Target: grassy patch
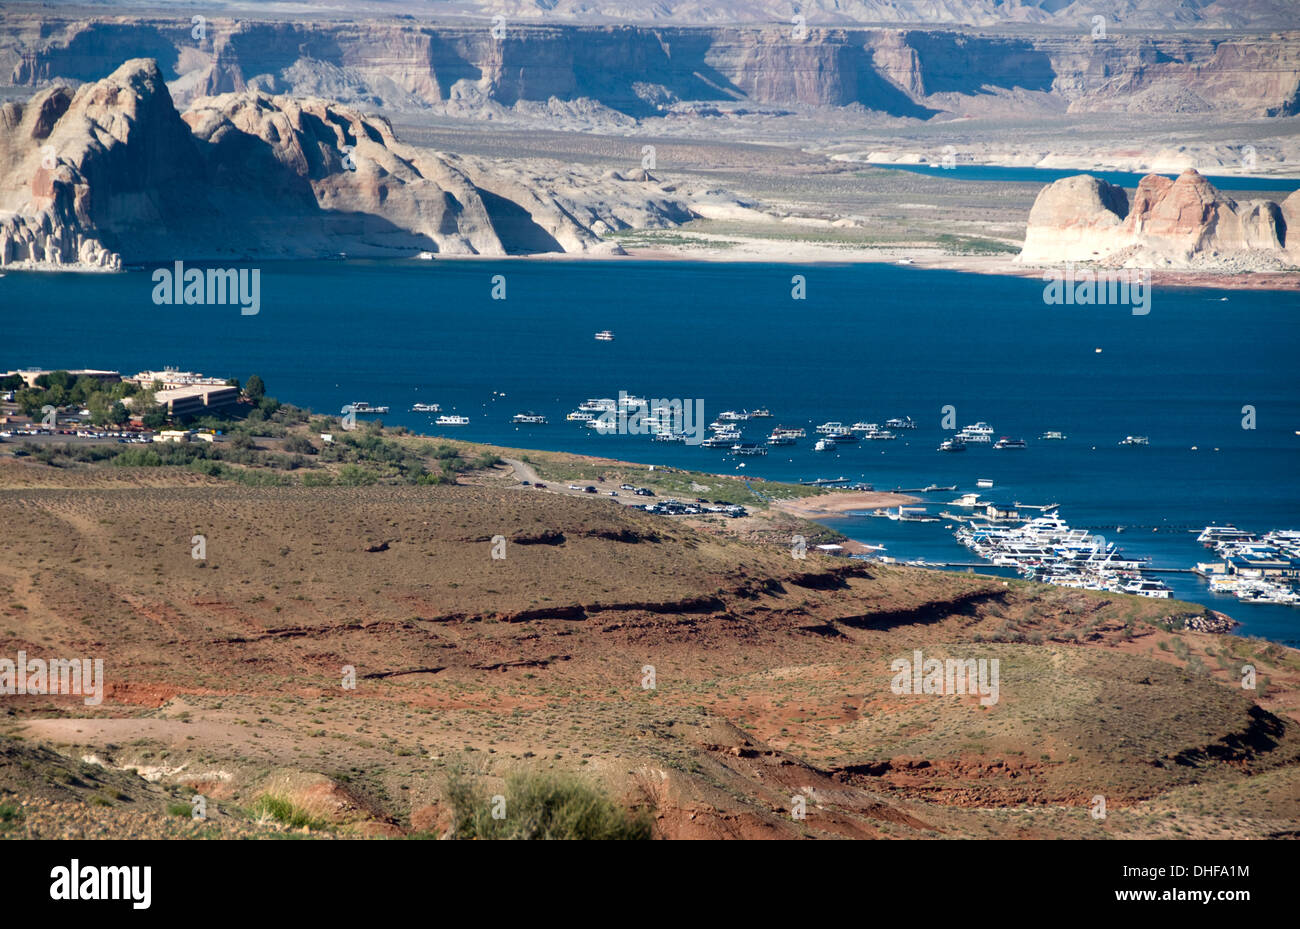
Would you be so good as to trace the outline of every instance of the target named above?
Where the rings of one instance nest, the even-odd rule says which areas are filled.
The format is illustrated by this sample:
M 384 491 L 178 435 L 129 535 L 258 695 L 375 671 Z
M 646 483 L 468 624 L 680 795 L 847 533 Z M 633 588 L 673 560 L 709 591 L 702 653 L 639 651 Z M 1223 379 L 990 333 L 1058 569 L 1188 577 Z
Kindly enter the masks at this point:
M 307 828 L 315 830 L 322 830 L 328 828 L 328 823 L 313 816 L 287 798 L 282 796 L 268 794 L 258 798 L 251 808 L 251 812 L 256 816 L 268 818 L 291 828 Z
M 652 837 L 651 819 L 646 811 L 629 811 L 608 797 L 596 787 L 572 775 L 532 771 L 514 773 L 506 777 L 505 794 L 489 796 L 476 778 L 462 772 L 452 773 L 446 786 L 446 794 L 453 811 L 452 837 L 460 839 L 573 840 L 644 840 Z

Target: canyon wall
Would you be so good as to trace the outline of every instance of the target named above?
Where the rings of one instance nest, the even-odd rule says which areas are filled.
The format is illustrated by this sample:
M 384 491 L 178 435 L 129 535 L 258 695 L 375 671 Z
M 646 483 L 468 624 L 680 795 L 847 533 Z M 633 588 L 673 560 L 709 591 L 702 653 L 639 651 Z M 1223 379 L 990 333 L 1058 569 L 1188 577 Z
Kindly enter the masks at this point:
M 253 88 L 272 93 L 327 96 L 347 103 L 397 108 L 426 106 L 447 100 L 458 86 L 472 86 L 497 103 L 587 98 L 633 116 L 649 115 L 677 101 L 742 100 L 762 105 L 860 106 L 897 116 L 927 117 L 939 112 L 957 113 L 1000 92 L 1030 91 L 1073 111 L 1189 112 L 1222 111 L 1243 117 L 1300 114 L 1300 34 L 1117 34 L 1095 41 L 1086 30 L 1022 35 L 968 33 L 930 29 L 810 28 L 802 36 L 788 26 L 714 27 L 509 25 L 500 38 L 487 26 L 438 26 L 396 21 L 321 22 L 209 19 L 197 37 L 188 19 L 126 18 L 105 21 L 12 16 L 0 23 L 0 73 L 16 85 L 39 86 L 55 80 L 88 81 L 102 79 L 126 57 L 156 57 L 177 100 Z

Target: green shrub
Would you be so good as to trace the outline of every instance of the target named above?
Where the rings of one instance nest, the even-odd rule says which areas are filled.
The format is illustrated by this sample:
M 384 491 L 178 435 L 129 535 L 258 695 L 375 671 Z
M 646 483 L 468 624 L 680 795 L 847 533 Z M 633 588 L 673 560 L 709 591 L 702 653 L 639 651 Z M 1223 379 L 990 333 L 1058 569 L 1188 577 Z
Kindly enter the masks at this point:
M 484 792 L 477 779 L 462 772 L 454 772 L 447 780 L 445 796 L 452 809 L 452 837 L 459 839 L 483 839 L 636 840 L 652 838 L 652 821 L 647 811 L 629 811 L 608 797 L 595 786 L 572 775 L 533 771 L 520 771 L 507 775 L 503 807 Z M 504 812 L 503 818 L 493 818 L 493 811 Z
M 327 824 L 311 815 L 287 798 L 276 795 L 267 794 L 259 797 L 252 807 L 254 815 L 264 815 L 291 828 L 325 829 Z

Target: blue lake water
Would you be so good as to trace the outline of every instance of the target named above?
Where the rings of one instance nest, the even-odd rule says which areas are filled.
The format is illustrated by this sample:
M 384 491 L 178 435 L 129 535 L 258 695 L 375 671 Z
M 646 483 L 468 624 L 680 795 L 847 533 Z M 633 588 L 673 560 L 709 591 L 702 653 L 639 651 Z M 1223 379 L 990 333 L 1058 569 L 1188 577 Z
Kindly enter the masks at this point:
M 244 317 L 235 306 L 156 306 L 148 272 L 107 275 L 8 272 L 0 281 L 0 370 L 26 366 L 111 368 L 128 372 L 167 365 L 243 379 L 257 372 L 280 399 L 328 413 L 355 399 L 393 407 L 383 421 L 437 434 L 431 415 L 405 412 L 420 400 L 472 417 L 470 426 L 441 430 L 458 438 L 789 480 L 845 476 L 886 489 L 955 484 L 972 492 L 979 477 L 996 481 L 983 497 L 1000 502 L 1058 503 L 1067 522 L 1096 529 L 1157 566 L 1186 568 L 1209 555 L 1185 528 L 1228 522 L 1250 529 L 1300 528 L 1300 365 L 1300 294 L 1156 288 L 1148 315 L 1135 316 L 1127 306 L 1045 306 L 1041 281 L 874 264 L 808 267 L 703 263 L 441 260 L 432 262 L 286 262 L 261 265 L 261 311 Z M 804 426 L 810 439 L 741 464 L 721 451 L 653 442 L 647 437 L 596 434 L 563 419 L 585 397 L 616 397 L 621 389 L 648 398 L 703 399 L 708 420 L 722 410 L 769 406 L 776 418 L 747 423 L 745 439 L 760 442 L 775 423 Z M 835 521 L 836 528 L 902 558 L 974 561 L 940 524 L 901 524 L 866 516 Z M 1179 597 L 1213 605 L 1245 623 L 1242 632 L 1300 645 L 1300 610 L 1215 596 L 1193 575 L 1165 575 Z M 812 451 L 813 427 L 827 420 L 879 422 L 907 414 L 921 426 L 897 442 L 865 443 L 829 454 Z M 955 406 L 957 426 L 987 420 L 999 434 L 1026 438 L 1030 448 L 1016 452 L 977 447 L 957 456 L 937 453 L 943 406 Z M 515 427 L 509 418 L 524 409 L 547 414 L 550 425 Z M 791 277 L 806 276 L 807 299 L 791 299 Z M 1150 436 L 1150 447 L 1118 447 L 1130 433 Z M 506 300 L 492 300 L 492 278 L 506 278 Z M 1069 434 L 1066 442 L 1036 441 L 1052 428 Z M 1255 408 L 1257 429 L 1241 427 L 1246 404 Z M 617 340 L 598 343 L 592 334 L 608 327 Z M 945 505 L 956 494 L 931 495 Z
M 1139 173 L 1112 171 L 1086 171 L 1078 169 L 1059 169 L 1007 166 L 973 165 L 957 165 L 951 168 L 932 167 L 927 164 L 908 165 L 896 164 L 877 164 L 872 166 L 958 180 L 997 182 L 1020 182 L 1047 184 L 1062 178 L 1086 173 L 1121 187 L 1136 188 L 1143 177 L 1152 172 Z M 1207 175 L 1207 179 L 1220 191 L 1247 192 L 1251 191 L 1290 192 L 1300 189 L 1300 179 L 1271 177 L 1262 175 L 1243 175 L 1219 176 Z M 1155 171 L 1173 179 L 1178 175 Z

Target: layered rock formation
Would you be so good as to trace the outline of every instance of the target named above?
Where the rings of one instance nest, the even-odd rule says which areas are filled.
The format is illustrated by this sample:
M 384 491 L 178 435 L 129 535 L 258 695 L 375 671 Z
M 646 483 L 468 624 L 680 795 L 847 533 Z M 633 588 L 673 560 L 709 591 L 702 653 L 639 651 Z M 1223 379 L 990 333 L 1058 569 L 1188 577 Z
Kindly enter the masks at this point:
M 1095 262 L 1109 266 L 1144 268 L 1228 268 L 1249 270 L 1300 266 L 1300 190 L 1278 203 L 1262 199 L 1238 201 L 1224 195 L 1195 170 L 1186 170 L 1175 181 L 1157 174 L 1143 177 L 1131 201 L 1123 189 L 1087 174 L 1065 178 L 1049 185 L 1040 193 L 1030 213 L 1025 242 L 1019 260 L 1026 263 Z
M 608 230 L 669 225 L 691 218 L 693 192 L 671 191 L 651 177 L 627 178 L 538 163 L 517 164 L 419 150 L 398 142 L 387 122 L 336 104 L 247 91 L 197 99 L 184 115 L 177 113 L 157 63 L 144 59 L 128 61 L 103 80 L 77 89 L 56 88 L 40 92 L 27 105 L 5 104 L 0 116 L 0 261 L 118 268 L 121 263 L 228 257 L 408 256 L 423 252 L 459 255 L 618 251 L 600 237 Z M 698 193 L 702 205 L 720 196 Z
M 99 80 L 125 57 L 156 56 L 177 100 L 254 88 L 271 93 L 320 96 L 364 106 L 431 107 L 475 93 L 497 105 L 586 99 L 633 117 L 655 114 L 677 102 L 741 100 L 770 106 L 841 106 L 854 104 L 897 116 L 926 117 L 938 112 L 978 115 L 988 112 L 990 102 L 1013 95 L 1016 113 L 1029 102 L 1048 110 L 1160 112 L 1222 111 L 1244 116 L 1292 115 L 1300 112 L 1300 42 L 1294 34 L 1141 35 L 1117 29 L 1105 39 L 1092 39 L 1090 17 L 1080 12 L 1075 30 L 1010 35 L 909 28 L 904 30 L 830 25 L 809 15 L 806 28 L 790 26 L 788 12 L 766 21 L 777 25 L 739 27 L 528 25 L 511 16 L 502 35 L 484 24 L 451 26 L 385 21 L 269 21 L 210 18 L 197 38 L 189 19 L 119 18 L 110 21 L 12 17 L 0 26 L 0 70 L 16 84 L 37 86 L 56 79 Z

